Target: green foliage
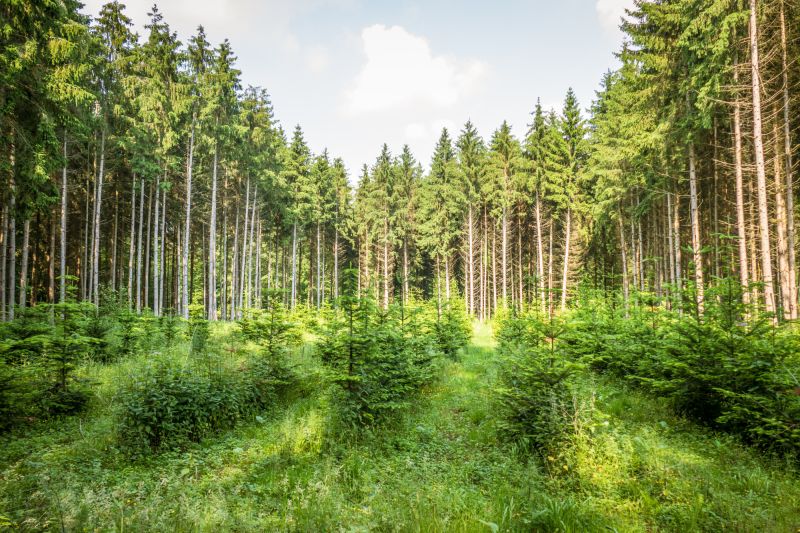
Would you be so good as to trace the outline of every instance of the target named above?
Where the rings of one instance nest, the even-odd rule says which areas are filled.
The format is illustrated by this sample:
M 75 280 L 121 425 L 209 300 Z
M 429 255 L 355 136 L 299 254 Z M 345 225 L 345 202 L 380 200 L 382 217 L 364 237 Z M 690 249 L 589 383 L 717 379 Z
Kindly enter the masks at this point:
M 800 398 L 796 393 L 800 368 L 797 354 L 800 350 L 800 336 L 792 325 L 775 326 L 767 320 L 755 317 L 746 318 L 735 282 L 721 279 L 719 285 L 708 293 L 706 314 L 701 319 L 687 314 L 681 315 L 656 308 L 632 308 L 625 314 L 594 301 L 575 312 L 567 344 L 571 358 L 584 361 L 596 370 L 622 377 L 658 396 L 668 398 L 678 411 L 702 423 L 740 435 L 746 440 L 766 449 L 784 453 L 798 453 Z
M 190 306 L 189 330 L 190 342 L 190 355 L 201 356 L 206 352 L 209 335 L 209 322 L 205 317 L 205 311 L 202 305 L 194 304 Z
M 460 352 L 469 343 L 472 332 L 472 326 L 468 315 L 465 310 L 463 301 L 457 300 L 452 300 L 443 305 L 440 316 L 433 323 L 433 331 L 437 349 L 450 360 L 458 360 Z
M 188 363 L 179 364 L 167 358 L 160 358 L 135 371 L 128 381 L 122 385 L 116 396 L 115 418 L 119 445 L 128 455 L 136 457 L 149 453 L 182 447 L 223 429 L 232 427 L 242 420 L 255 417 L 257 413 L 274 408 L 284 391 L 296 379 L 281 358 L 256 358 L 246 361 L 239 369 L 219 363 L 215 364 Z
M 591 411 L 584 408 L 576 392 L 577 379 L 585 367 L 571 360 L 564 346 L 563 338 L 567 328 L 567 323 L 560 319 L 540 319 L 533 315 L 513 317 L 506 320 L 500 333 L 500 348 L 502 360 L 499 384 L 495 392 L 500 418 L 498 425 L 501 431 L 525 449 L 535 451 L 548 458 L 560 455 L 579 427 L 588 424 Z
M 370 425 L 388 420 L 392 414 L 408 406 L 418 391 L 432 376 L 431 367 L 434 357 L 433 339 L 427 332 L 427 328 L 410 327 L 417 322 L 413 312 L 406 323 L 406 309 L 380 310 L 371 297 L 355 295 L 353 272 L 349 272 L 345 292 L 337 304 L 338 313 L 323 329 L 317 351 L 321 359 L 330 371 L 332 383 L 336 384 L 340 418 L 348 425 L 358 427 Z
M 290 347 L 299 345 L 302 340 L 302 332 L 298 325 L 290 320 L 282 301 L 283 291 L 274 290 L 267 293 L 266 306 L 265 310 L 255 309 L 247 310 L 242 318 L 237 324 L 243 339 L 257 343 L 262 347 L 265 354 L 270 357 L 277 357 L 284 356 Z

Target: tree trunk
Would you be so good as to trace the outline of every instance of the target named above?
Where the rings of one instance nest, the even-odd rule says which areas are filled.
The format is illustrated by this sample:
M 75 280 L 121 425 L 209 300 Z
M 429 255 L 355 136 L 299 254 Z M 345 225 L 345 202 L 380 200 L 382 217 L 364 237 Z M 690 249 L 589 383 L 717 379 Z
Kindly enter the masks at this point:
M 135 257 L 135 238 L 136 204 L 136 177 L 134 173 L 132 182 L 131 193 L 130 231 L 129 246 L 128 277 L 127 281 L 128 303 L 129 310 L 132 309 L 133 303 L 133 286 Z
M 568 207 L 566 212 L 565 235 L 565 242 L 562 277 L 561 298 L 561 311 L 566 311 L 567 292 L 569 272 L 570 248 L 571 240 L 571 207 Z
M 21 262 L 20 282 L 19 305 L 21 309 L 25 309 L 28 293 L 28 272 L 30 225 L 30 218 L 26 218 L 23 223 L 23 242 Z
M 547 284 L 548 298 L 548 315 L 552 318 L 553 312 L 553 275 L 554 263 L 553 258 L 554 236 L 554 219 L 552 217 L 549 224 L 549 238 L 548 261 L 548 280 Z
M 237 273 L 239 261 L 239 228 L 240 212 L 241 210 L 237 199 L 236 212 L 236 219 L 234 227 L 234 239 L 231 272 L 231 292 L 230 303 L 229 320 L 235 320 L 237 311 L 238 277 Z
M 628 273 L 627 254 L 622 216 L 621 211 L 618 215 L 618 224 L 620 239 L 620 245 L 622 269 L 623 300 L 626 316 L 629 304 L 629 294 L 630 296 Z
M 87 274 L 90 274 L 89 261 L 89 249 L 90 217 L 89 213 L 90 205 L 89 179 L 91 172 L 87 174 L 85 182 L 85 199 L 83 237 L 83 248 L 79 265 L 79 270 L 78 275 L 80 275 L 81 286 L 80 299 L 85 301 L 87 294 L 90 281 Z
M 698 315 L 702 316 L 704 309 L 704 283 L 703 262 L 700 237 L 700 225 L 697 192 L 697 183 L 695 167 L 695 160 L 694 143 L 689 143 L 689 171 L 690 193 L 690 207 L 692 230 L 692 238 L 693 258 L 695 270 L 696 296 L 696 303 Z
M 246 295 L 245 308 L 251 308 L 252 304 L 254 266 L 253 255 L 255 247 L 254 236 L 255 231 L 257 207 L 257 189 L 254 189 L 253 200 L 251 211 L 251 218 L 249 232 L 249 237 L 247 251 Z
M 384 286 L 383 305 L 384 309 L 388 309 L 389 301 L 389 256 L 388 249 L 389 245 L 388 226 L 388 220 L 384 219 L 384 234 L 383 257 L 383 278 Z M 449 283 L 447 289 L 449 300 Z
M 115 189 L 114 194 L 115 199 L 114 202 L 114 219 L 111 240 L 112 238 L 112 250 L 110 262 L 110 288 L 112 292 L 115 292 L 117 288 L 116 284 L 117 262 L 118 238 L 119 216 L 119 191 Z
M 338 274 L 339 266 L 339 232 L 337 227 L 335 231 L 333 252 L 334 266 L 333 278 L 334 294 L 334 300 L 338 299 L 339 293 L 339 272 Z
M 473 207 L 470 202 L 468 209 L 468 255 L 466 265 L 468 271 L 467 280 L 467 291 L 468 312 L 470 316 L 474 316 L 474 251 L 473 222 Z
M 159 292 L 159 316 L 162 314 L 165 307 L 164 302 L 166 271 L 166 253 L 167 241 L 166 228 L 167 192 L 165 188 L 162 193 L 161 229 L 160 250 L 160 255 Z M 164 178 L 165 182 L 167 178 L 166 169 Z
M 773 136 L 775 145 L 774 170 L 776 233 L 777 254 L 779 277 L 779 291 L 781 303 L 780 311 L 785 319 L 791 318 L 793 294 L 790 284 L 790 275 L 787 230 L 787 215 L 781 162 L 783 158 L 779 156 L 782 148 L 779 141 L 777 122 L 773 122 Z
M 295 221 L 292 228 L 292 245 L 291 268 L 291 293 L 290 308 L 294 309 L 296 305 L 297 293 L 297 222 Z
M 189 320 L 189 299 L 188 268 L 189 252 L 191 229 L 192 185 L 193 161 L 195 130 L 193 117 L 190 136 L 186 181 L 186 210 L 184 226 L 182 258 L 182 288 L 181 292 L 182 302 L 182 307 L 184 319 Z
M 68 180 L 67 169 L 68 162 L 67 157 L 67 137 L 64 133 L 63 151 L 64 163 L 62 169 L 61 203 L 60 218 L 60 265 L 59 298 L 59 302 L 64 303 L 66 294 L 65 283 L 66 285 L 66 264 L 67 242 L 67 214 L 68 192 L 67 184 Z
M 7 248 L 9 238 L 8 225 L 9 212 L 7 203 L 4 202 L 2 206 L 2 217 L 0 221 L 0 321 L 5 321 L 7 316 L 7 269 L 8 259 Z
M 497 276 L 496 267 L 497 263 L 496 252 L 496 222 L 493 221 L 492 230 L 492 294 L 493 302 L 492 311 L 496 312 L 498 306 L 497 299 Z
M 744 189 L 742 155 L 741 112 L 741 104 L 737 94 L 734 101 L 733 125 L 734 151 L 735 189 L 739 261 L 739 276 L 742 292 L 743 303 L 747 305 L 750 301 L 750 296 L 747 247 L 746 226 L 744 204 Z M 734 85 L 738 87 L 738 60 L 734 56 Z
M 507 210 L 504 205 L 502 212 L 502 234 L 501 251 L 502 257 L 501 261 L 502 275 L 501 277 L 502 281 L 502 289 L 503 307 L 507 306 Z
M 137 245 L 136 274 L 136 309 L 137 313 L 141 313 L 142 307 L 142 264 L 144 213 L 144 180 L 140 179 L 139 219 Z
M 780 7 L 781 48 L 782 52 L 782 69 L 783 125 L 785 164 L 786 168 L 785 177 L 785 186 L 786 210 L 788 214 L 787 224 L 788 274 L 786 282 L 789 298 L 788 319 L 798 319 L 796 255 L 796 248 L 794 224 L 793 164 L 789 104 L 789 89 L 786 30 L 784 1 L 780 0 Z
M 52 304 L 56 303 L 55 296 L 55 272 L 56 238 L 56 227 L 57 225 L 55 216 L 50 216 L 50 242 L 48 262 L 48 303 Z
M 682 291 L 682 263 L 680 237 L 680 197 L 676 192 L 675 196 L 674 217 L 673 222 L 674 244 L 675 270 L 677 289 L 679 297 L 681 297 Z
M 750 40 L 752 83 L 753 124 L 754 146 L 756 166 L 759 221 L 761 248 L 762 274 L 765 307 L 766 313 L 774 313 L 776 309 L 773 283 L 772 258 L 770 247 L 770 234 L 766 178 L 762 128 L 759 54 L 757 28 L 757 0 L 750 0 Z
M 212 172 L 211 207 L 209 228 L 208 249 L 208 288 L 207 311 L 208 319 L 213 321 L 217 320 L 217 312 L 216 289 L 217 285 L 216 272 L 216 229 L 217 207 L 218 155 L 218 142 L 216 142 L 214 150 Z
M 159 217 L 160 191 L 160 179 L 157 175 L 154 193 L 155 199 L 155 208 L 153 224 L 152 242 L 153 250 L 152 262 L 153 268 L 153 312 L 155 316 L 160 316 L 160 305 L 159 301 L 160 293 L 160 286 L 159 282 L 160 276 L 160 252 L 159 241 L 160 237 L 159 228 L 160 221 Z
M 102 201 L 102 191 L 104 175 L 105 157 L 105 145 L 106 137 L 105 126 L 101 131 L 100 161 L 95 194 L 94 219 L 93 253 L 92 268 L 92 278 L 91 289 L 93 302 L 95 306 L 99 306 L 99 274 L 100 240 L 100 225 Z
M 541 303 L 541 311 L 544 312 L 546 304 L 544 285 L 544 267 L 543 248 L 541 224 L 541 212 L 539 191 L 537 189 L 535 197 L 535 219 L 536 227 L 537 249 L 537 262 L 538 284 L 539 295 Z
M 317 273 L 316 278 L 316 307 L 319 309 L 321 305 L 321 279 L 322 275 L 321 270 L 321 238 L 320 223 L 317 221 L 316 228 L 316 269 Z
M 15 196 L 16 192 L 14 187 L 12 177 L 11 198 L 10 202 L 9 235 L 9 255 L 8 282 L 8 314 L 9 320 L 13 320 L 15 315 L 16 285 L 16 229 L 15 206 Z

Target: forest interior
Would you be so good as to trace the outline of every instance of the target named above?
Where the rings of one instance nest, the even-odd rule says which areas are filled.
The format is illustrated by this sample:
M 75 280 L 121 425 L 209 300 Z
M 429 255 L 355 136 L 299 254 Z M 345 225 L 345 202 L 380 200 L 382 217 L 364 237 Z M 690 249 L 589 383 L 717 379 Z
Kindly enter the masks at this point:
M 795 0 L 632 0 L 619 24 L 622 44 L 587 109 L 571 88 L 553 109 L 531 96 L 522 135 L 506 120 L 485 138 L 472 120 L 436 130 L 430 162 L 417 160 L 409 144 L 383 148 L 352 176 L 345 159 L 312 147 L 300 125 L 284 130 L 265 88 L 245 85 L 230 41 L 213 44 L 202 25 L 184 43 L 155 5 L 140 37 L 122 2 L 108 2 L 92 17 L 78 0 L 0 0 L 0 530 L 47 531 L 725 531 L 800 532 L 800 335 L 796 223 L 800 101 L 800 4 Z

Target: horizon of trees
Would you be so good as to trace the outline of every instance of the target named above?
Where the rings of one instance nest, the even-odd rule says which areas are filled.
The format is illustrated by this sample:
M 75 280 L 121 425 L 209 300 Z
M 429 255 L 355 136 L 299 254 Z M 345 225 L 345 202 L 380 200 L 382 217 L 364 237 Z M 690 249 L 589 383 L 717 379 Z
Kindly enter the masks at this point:
M 6 3 L 0 9 L 4 29 L 0 54 L 0 204 L 0 320 L 10 320 L 24 307 L 74 298 L 98 304 L 114 297 L 136 311 L 188 316 L 192 305 L 201 306 L 208 319 L 236 319 L 280 288 L 287 306 L 322 307 L 338 298 L 344 269 L 356 268 L 359 291 L 370 291 L 382 306 L 416 297 L 433 298 L 440 304 L 458 297 L 471 315 L 485 321 L 502 308 L 536 308 L 552 314 L 565 309 L 581 283 L 622 294 L 625 306 L 650 292 L 666 305 L 686 305 L 702 315 L 706 291 L 726 276 L 738 279 L 744 302 L 786 319 L 797 319 L 795 172 L 796 74 L 798 7 L 790 1 L 680 0 L 657 2 L 638 0 L 622 26 L 626 36 L 619 69 L 606 75 L 587 116 L 570 89 L 559 112 L 534 107 L 526 136 L 517 139 L 505 121 L 485 140 L 469 120 L 458 133 L 442 130 L 427 173 L 405 145 L 396 155 L 385 145 L 352 187 L 343 161 L 327 153 L 312 154 L 299 125 L 288 135 L 274 117 L 268 93 L 260 87 L 242 87 L 231 43 L 210 44 L 201 26 L 184 46 L 154 5 L 144 39 L 134 34 L 121 2 L 106 3 L 96 21 L 86 18 L 75 0 L 44 0 L 34 3 Z

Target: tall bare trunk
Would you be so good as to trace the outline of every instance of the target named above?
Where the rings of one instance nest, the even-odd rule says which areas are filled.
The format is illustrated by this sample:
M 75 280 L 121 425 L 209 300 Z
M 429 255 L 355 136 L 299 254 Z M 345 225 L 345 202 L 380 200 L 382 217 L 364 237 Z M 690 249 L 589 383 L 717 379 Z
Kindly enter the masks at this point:
M 501 261 L 501 265 L 502 271 L 501 275 L 502 285 L 502 291 L 503 305 L 507 306 L 507 249 L 508 245 L 507 240 L 507 210 L 504 205 L 502 212 Z
M 190 136 L 188 159 L 186 178 L 186 209 L 183 238 L 182 263 L 182 286 L 181 295 L 183 315 L 185 319 L 189 319 L 189 294 L 188 271 L 189 251 L 191 231 L 191 226 L 192 188 L 193 158 L 195 133 L 194 120 L 193 118 Z
M 52 304 L 56 303 L 55 296 L 55 272 L 56 238 L 56 225 L 57 227 L 56 217 L 52 216 L 50 219 L 50 244 L 48 258 L 48 303 Z
M 8 255 L 7 251 L 9 238 L 8 225 L 9 212 L 7 203 L 4 202 L 2 206 L 2 216 L 0 220 L 0 321 L 5 321 L 7 316 L 7 273 Z
M 159 217 L 160 209 L 160 180 L 157 176 L 154 193 L 155 199 L 155 207 L 152 238 L 153 240 L 152 247 L 153 257 L 152 255 L 153 275 L 153 312 L 156 316 L 160 316 L 160 304 L 159 300 L 160 296 L 160 251 L 159 242 L 160 238 L 159 227 L 160 221 Z
M 538 188 L 535 197 L 535 218 L 536 228 L 537 250 L 537 262 L 538 288 L 541 305 L 541 311 L 544 312 L 546 304 L 545 295 L 544 265 L 541 220 L 541 203 Z
M 165 307 L 164 291 L 166 274 L 166 251 L 167 243 L 166 228 L 167 192 L 165 188 L 162 193 L 161 227 L 160 250 L 160 255 L 159 290 L 159 315 L 161 315 Z M 165 170 L 165 182 L 167 178 Z
M 21 309 L 25 309 L 28 293 L 28 273 L 29 251 L 30 223 L 30 218 L 26 218 L 23 223 L 23 243 L 21 261 L 20 282 L 19 305 Z
M 761 249 L 762 277 L 765 305 L 765 310 L 769 313 L 774 313 L 776 309 L 773 281 L 772 262 L 772 256 L 770 246 L 770 235 L 766 177 L 762 127 L 759 52 L 757 26 L 757 0 L 750 0 L 750 40 L 752 83 L 753 124 L 754 146 L 756 165 L 758 205 Z
M 290 306 L 292 309 L 296 306 L 297 292 L 297 222 L 295 221 L 292 227 L 292 245 L 291 268 L 291 295 Z
M 667 245 L 668 247 L 667 252 L 669 267 L 669 276 L 670 284 L 675 285 L 676 283 L 676 277 L 675 272 L 676 264 L 674 254 L 673 232 L 672 227 L 672 194 L 669 192 L 666 193 L 667 213 L 667 218 L 665 227 L 667 235 Z
M 110 288 L 112 292 L 117 290 L 116 280 L 117 266 L 118 235 L 119 221 L 119 191 L 115 189 L 114 194 L 115 198 L 114 203 L 114 217 L 111 240 L 112 238 L 112 248 L 110 262 Z
M 60 217 L 60 267 L 59 271 L 60 275 L 59 288 L 59 302 L 64 302 L 66 294 L 65 284 L 66 282 L 66 264 L 67 242 L 67 209 L 68 191 L 67 184 L 68 182 L 67 169 L 68 162 L 67 157 L 67 137 L 64 133 L 63 151 L 64 163 L 62 169 L 61 204 Z
M 101 131 L 100 162 L 95 191 L 93 243 L 92 250 L 93 256 L 92 263 L 91 290 L 93 302 L 95 306 L 99 306 L 99 267 L 100 245 L 100 226 L 102 199 L 102 193 L 105 165 L 105 152 L 106 132 L 104 126 Z
M 388 220 L 384 219 L 384 226 L 383 261 L 383 282 L 384 286 L 383 303 L 384 309 L 388 309 L 389 301 L 389 254 L 388 249 L 389 245 L 388 224 Z M 447 288 L 449 296 L 449 284 Z
M 333 296 L 334 300 L 338 299 L 339 293 L 339 232 L 338 227 L 335 230 L 333 252 L 334 265 L 333 278 Z
M 137 180 L 134 173 L 132 181 L 131 190 L 130 232 L 129 245 L 128 277 L 127 280 L 128 305 L 129 309 L 132 309 L 133 303 L 133 285 L 135 260 L 134 258 L 135 254 L 136 200 L 136 186 Z
M 564 258 L 563 261 L 562 284 L 561 291 L 561 308 L 562 312 L 566 309 L 567 293 L 569 273 L 570 250 L 571 240 L 571 207 L 568 207 L 566 212 L 565 233 Z
M 88 288 L 90 284 L 89 249 L 90 221 L 89 208 L 90 210 L 90 190 L 89 185 L 91 172 L 86 174 L 85 185 L 84 220 L 83 231 L 83 247 L 79 263 L 78 273 L 80 277 L 81 284 L 80 299 L 83 300 L 87 299 Z
M 675 258 L 675 272 L 678 295 L 681 298 L 682 290 L 682 258 L 681 251 L 680 228 L 680 195 L 676 193 L 675 194 L 674 217 L 672 230 L 674 234 L 674 249 L 673 253 Z
M 786 210 L 788 214 L 787 224 L 788 274 L 786 282 L 789 298 L 788 319 L 798 319 L 796 252 L 796 243 L 794 226 L 793 164 L 789 104 L 789 91 L 787 47 L 784 1 L 780 0 L 780 7 L 781 48 L 782 52 L 782 79 L 784 152 L 786 161 L 785 186 Z
M 212 173 L 211 208 L 210 216 L 208 246 L 208 259 L 207 314 L 209 320 L 217 320 L 217 289 L 216 266 L 216 232 L 217 204 L 218 158 L 218 143 L 216 141 L 214 151 Z
M 703 261 L 700 237 L 700 228 L 699 211 L 697 193 L 697 182 L 695 166 L 695 158 L 694 143 L 689 143 L 689 171 L 690 193 L 690 209 L 692 229 L 692 237 L 693 259 L 695 270 L 696 296 L 696 302 L 698 314 L 702 316 L 704 309 L 704 284 Z
M 143 237 L 144 215 L 144 180 L 140 178 L 139 222 L 138 227 L 136 270 L 136 312 L 140 314 L 142 307 L 142 267 Z
M 618 215 L 618 224 L 620 239 L 621 263 L 622 271 L 623 301 L 626 313 L 629 305 L 629 295 L 630 295 L 628 274 L 627 249 L 625 241 L 625 234 L 621 211 Z
M 11 197 L 9 209 L 9 255 L 8 278 L 8 316 L 9 320 L 13 320 L 15 316 L 16 284 L 16 228 L 15 205 L 15 195 L 16 193 L 12 177 Z
M 257 203 L 257 189 L 254 189 L 253 200 L 251 211 L 251 216 L 249 234 L 248 246 L 246 250 L 247 255 L 246 292 L 245 307 L 250 308 L 252 304 L 251 300 L 253 291 L 253 280 L 254 266 L 253 255 L 255 247 L 255 235 L 254 235 L 256 223 Z
M 779 291 L 781 303 L 780 310 L 785 318 L 791 318 L 793 294 L 790 286 L 787 228 L 787 217 L 784 186 L 781 162 L 783 158 L 779 156 L 781 148 L 779 141 L 777 122 L 773 122 L 773 136 L 775 145 L 774 170 L 776 237 L 779 278 Z
M 237 313 L 238 275 L 237 276 L 239 260 L 239 233 L 240 207 L 237 199 L 236 214 L 236 218 L 234 228 L 234 237 L 233 252 L 231 270 L 231 291 L 229 317 L 230 320 L 235 320 Z
M 742 155 L 741 112 L 741 104 L 738 94 L 734 97 L 734 105 L 733 122 L 735 187 L 739 264 L 739 278 L 742 290 L 743 302 L 747 305 L 750 301 L 749 275 L 748 267 L 746 225 L 744 205 L 744 189 Z M 738 60 L 734 56 L 734 85 L 738 87 Z
M 474 287 L 475 283 L 474 278 L 474 260 L 473 211 L 473 206 L 471 202 L 468 207 L 468 219 L 467 224 L 468 228 L 468 252 L 466 264 L 467 271 L 466 296 L 469 316 L 474 315 Z

